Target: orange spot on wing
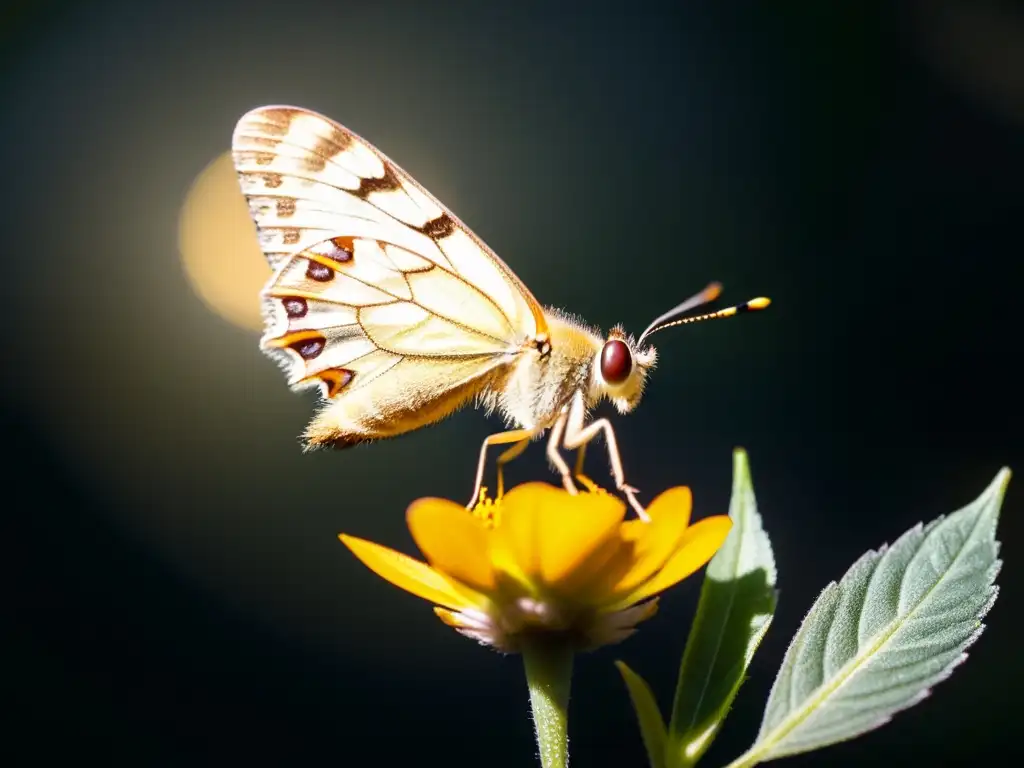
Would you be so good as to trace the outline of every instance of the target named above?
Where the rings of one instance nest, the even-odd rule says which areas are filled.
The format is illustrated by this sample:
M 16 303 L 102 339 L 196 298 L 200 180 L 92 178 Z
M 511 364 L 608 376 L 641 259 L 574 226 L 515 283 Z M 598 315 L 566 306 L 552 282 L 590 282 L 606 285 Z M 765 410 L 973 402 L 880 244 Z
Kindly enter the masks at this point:
M 325 386 L 325 393 L 328 398 L 333 398 L 349 385 L 353 379 L 355 374 L 353 371 L 343 368 L 331 368 L 318 373 L 317 376 Z
M 327 344 L 323 335 L 314 330 L 304 330 L 284 335 L 266 342 L 266 346 L 277 348 L 290 348 L 298 354 L 305 360 L 310 360 L 320 355 Z

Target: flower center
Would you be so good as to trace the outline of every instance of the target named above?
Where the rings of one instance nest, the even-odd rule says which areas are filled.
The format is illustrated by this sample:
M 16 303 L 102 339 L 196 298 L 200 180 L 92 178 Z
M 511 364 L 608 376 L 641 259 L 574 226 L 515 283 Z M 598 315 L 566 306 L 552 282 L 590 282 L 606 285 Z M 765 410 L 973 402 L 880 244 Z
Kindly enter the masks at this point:
M 486 487 L 481 487 L 479 500 L 475 506 L 471 511 L 471 514 L 481 520 L 487 528 L 492 529 L 496 527 L 500 524 L 501 498 L 493 499 L 489 498 Z

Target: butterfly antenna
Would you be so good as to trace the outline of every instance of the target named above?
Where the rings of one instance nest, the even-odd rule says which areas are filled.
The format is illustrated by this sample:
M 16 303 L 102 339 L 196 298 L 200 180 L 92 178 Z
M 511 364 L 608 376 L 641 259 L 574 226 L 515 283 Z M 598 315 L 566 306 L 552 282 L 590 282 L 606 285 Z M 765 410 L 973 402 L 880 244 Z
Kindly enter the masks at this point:
M 695 307 L 713 300 L 720 294 L 721 286 L 717 283 L 712 283 L 700 293 L 655 320 L 641 336 L 637 344 L 641 345 L 645 338 L 660 330 L 681 325 L 691 324 L 708 320 L 725 318 L 751 311 L 763 310 L 769 306 L 771 302 L 768 297 L 758 297 L 737 305 L 710 313 L 671 320 L 675 317 Z M 710 292 L 710 298 L 703 298 Z
M 647 336 L 658 330 L 660 325 L 677 317 L 681 314 L 704 304 L 714 301 L 722 293 L 722 285 L 717 282 L 711 282 L 703 290 L 656 318 L 641 335 L 638 343 L 638 347 Z

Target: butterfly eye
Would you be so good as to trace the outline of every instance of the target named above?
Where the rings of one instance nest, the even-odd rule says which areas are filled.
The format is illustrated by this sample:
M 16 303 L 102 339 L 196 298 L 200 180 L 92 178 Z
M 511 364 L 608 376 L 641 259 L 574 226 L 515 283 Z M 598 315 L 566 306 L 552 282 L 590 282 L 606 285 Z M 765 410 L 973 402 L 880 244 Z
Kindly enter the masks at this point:
M 626 381 L 632 370 L 633 362 L 630 350 L 626 343 L 618 339 L 611 339 L 605 343 L 602 351 L 600 364 L 602 379 L 611 384 L 620 384 Z

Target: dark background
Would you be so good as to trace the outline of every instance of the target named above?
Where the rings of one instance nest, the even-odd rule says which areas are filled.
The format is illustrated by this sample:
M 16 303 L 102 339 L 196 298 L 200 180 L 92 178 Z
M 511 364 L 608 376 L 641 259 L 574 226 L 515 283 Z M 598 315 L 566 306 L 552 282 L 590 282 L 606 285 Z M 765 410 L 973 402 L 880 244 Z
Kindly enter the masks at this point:
M 66 751 L 113 765 L 394 765 L 435 760 L 454 765 L 530 766 L 533 746 L 521 665 L 464 641 L 435 619 L 428 606 L 373 577 L 335 539 L 342 530 L 412 552 L 403 510 L 417 496 L 466 497 L 480 438 L 498 425 L 473 412 L 400 440 L 342 454 L 301 455 L 296 441 L 314 401 L 289 393 L 278 369 L 257 350 L 257 332 L 227 322 L 195 296 L 178 255 L 178 217 L 193 179 L 226 149 L 237 117 L 261 103 L 293 103 L 323 112 L 369 138 L 434 192 L 505 258 L 543 302 L 565 307 L 606 328 L 621 320 L 633 331 L 713 278 L 724 282 L 729 300 L 771 295 L 769 312 L 660 335 L 660 365 L 636 414 L 615 420 L 630 479 L 648 498 L 674 484 L 693 486 L 698 517 L 726 511 L 733 446 L 745 445 L 780 571 L 780 609 L 727 725 L 704 762 L 722 766 L 750 744 L 784 648 L 820 589 L 866 550 L 976 497 L 1003 465 L 1024 468 L 1017 370 L 1024 163 L 1024 14 L 1013 4 L 986 2 L 646 4 L 255 2 L 26 2 L 3 9 L 0 154 L 4 247 L 3 485 L 8 597 L 2 609 L 9 748 L 32 750 L 15 763 L 35 765 Z M 1002 594 L 969 661 L 927 701 L 862 739 L 788 762 L 802 764 L 984 764 L 1020 752 L 1016 710 L 1022 673 L 1019 648 L 1021 495 L 1016 478 L 1004 502 Z M 571 724 L 574 765 L 643 765 L 643 748 L 613 660 L 622 657 L 649 680 L 667 709 L 699 578 L 666 595 L 661 613 L 630 641 L 578 659 Z M 511 482 L 547 477 L 538 448 L 510 470 Z

